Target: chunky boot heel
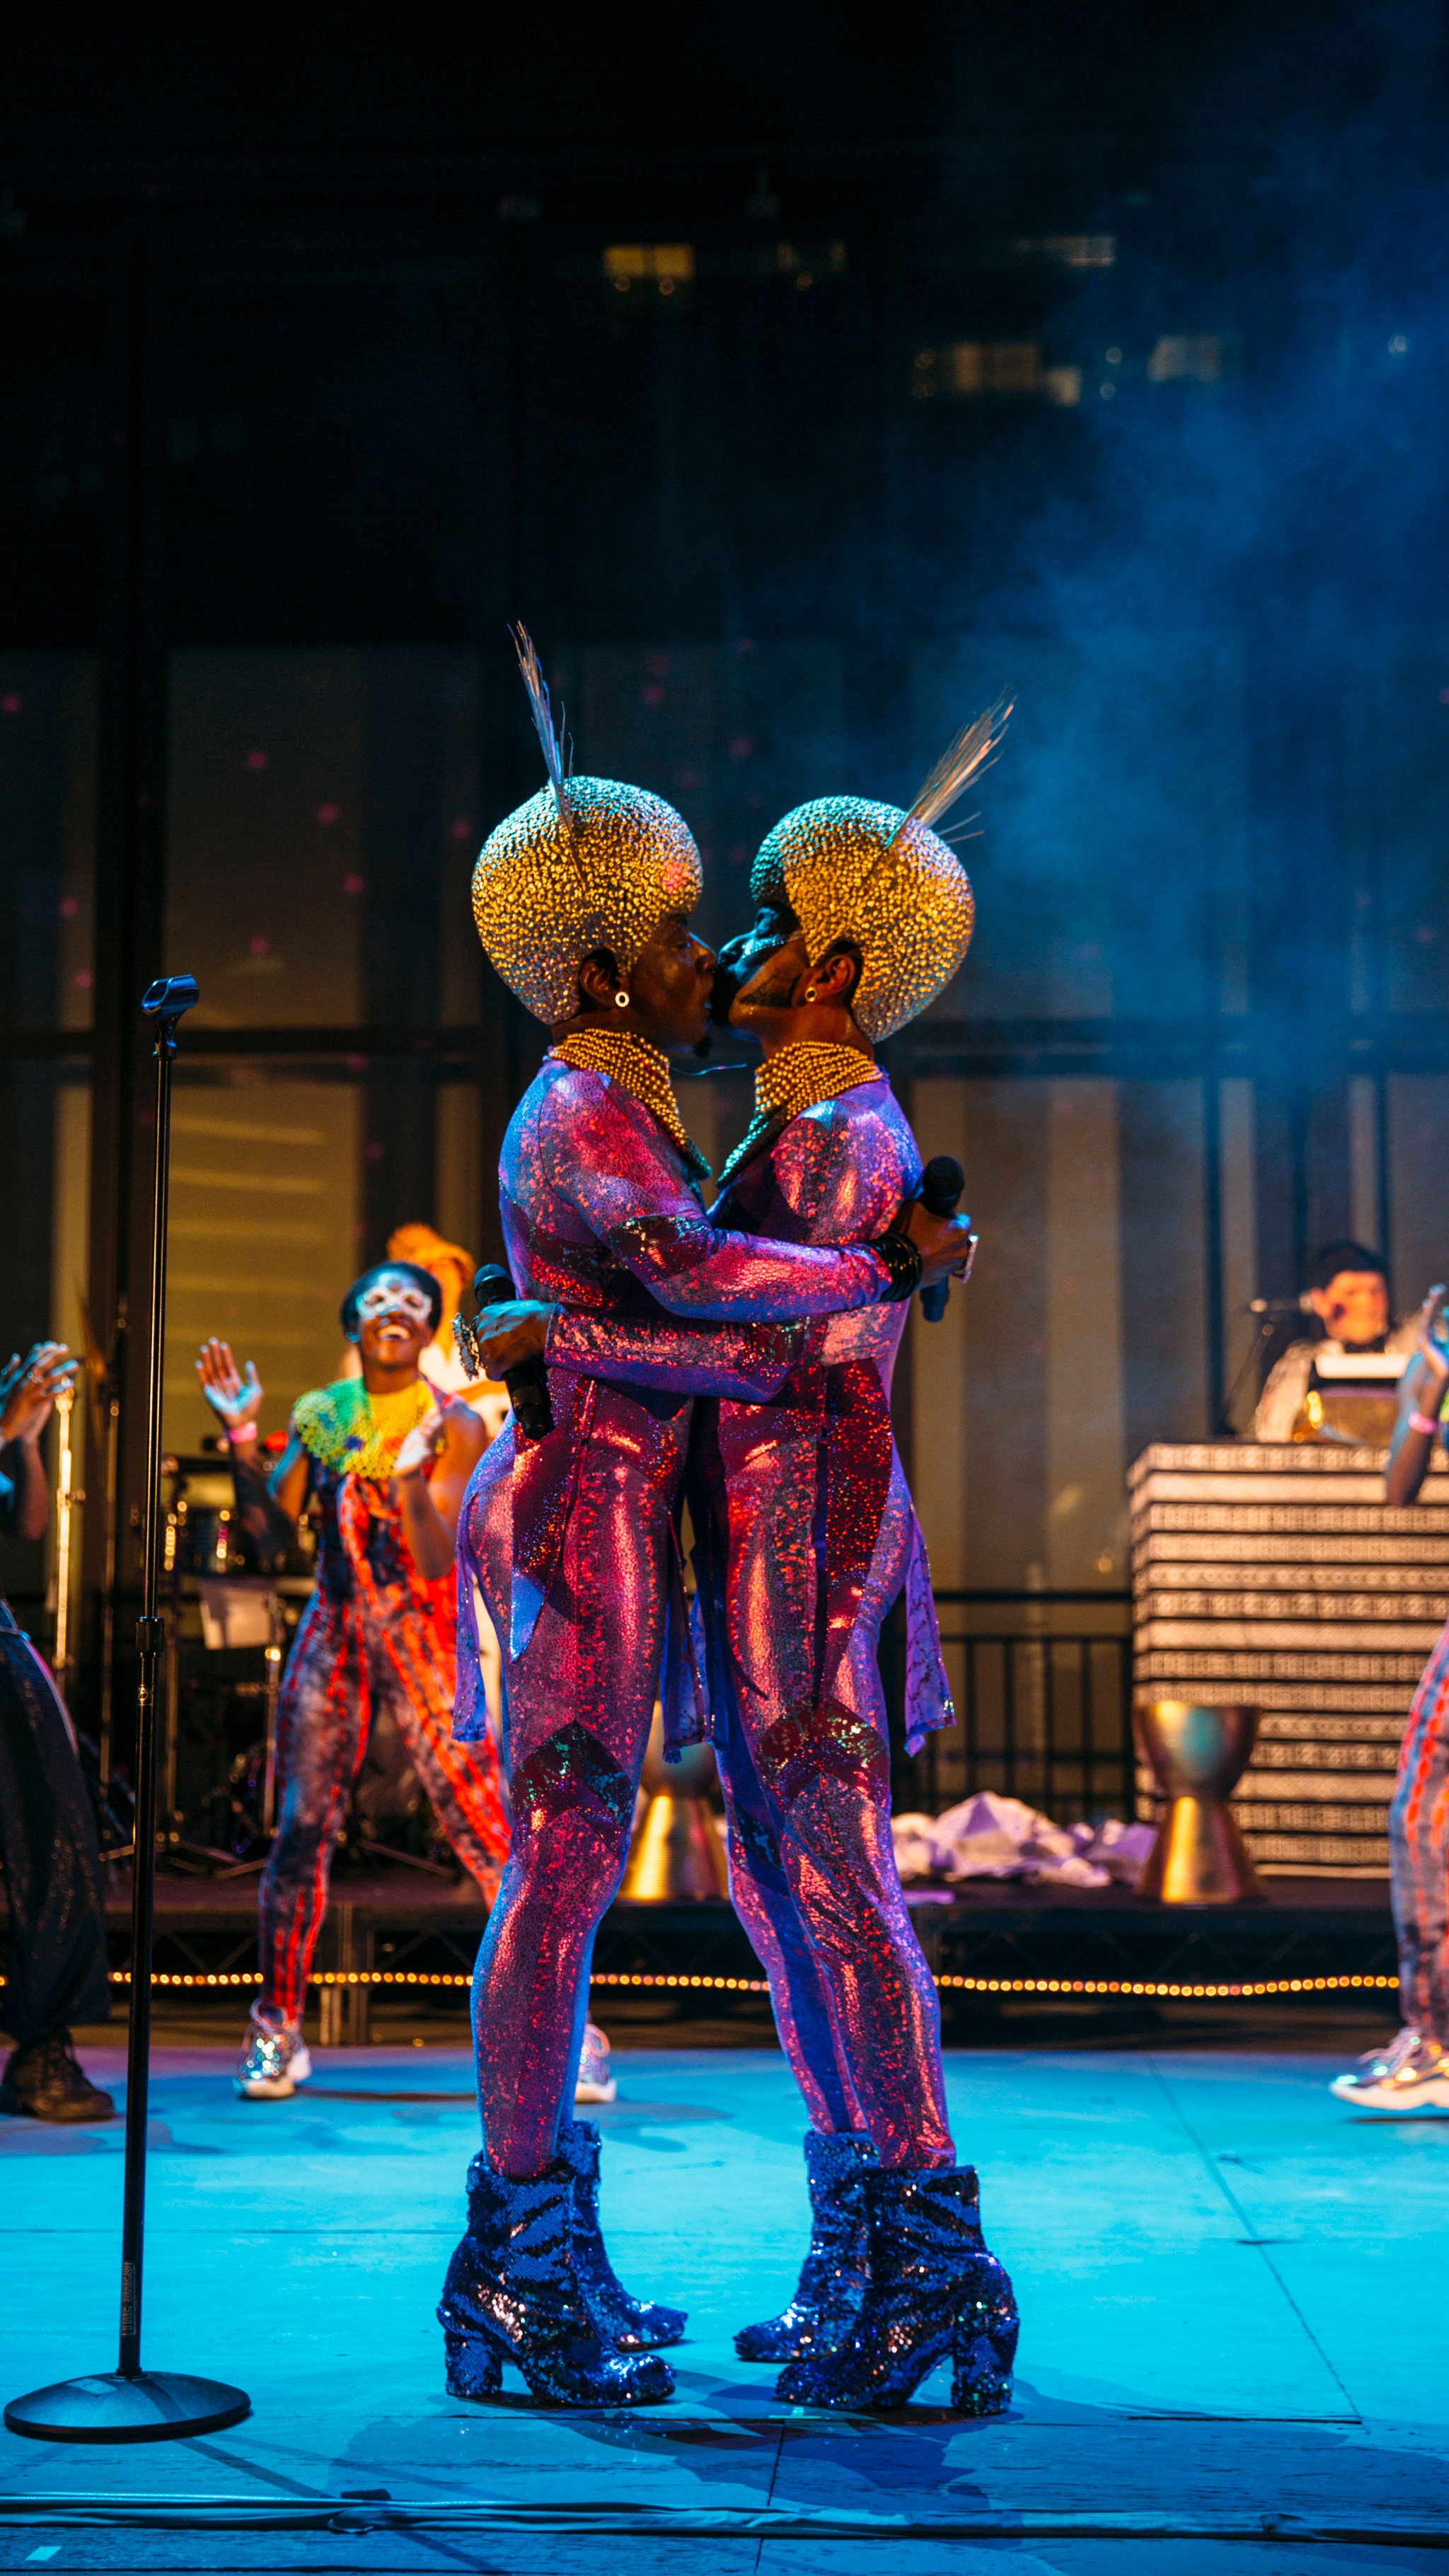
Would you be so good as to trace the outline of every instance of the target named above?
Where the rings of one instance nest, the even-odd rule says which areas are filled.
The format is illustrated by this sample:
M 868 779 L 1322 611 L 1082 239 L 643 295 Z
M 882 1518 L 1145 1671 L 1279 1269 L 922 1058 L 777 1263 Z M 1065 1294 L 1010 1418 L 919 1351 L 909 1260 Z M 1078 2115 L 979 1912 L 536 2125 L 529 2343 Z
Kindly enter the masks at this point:
M 880 2411 L 902 2406 L 931 2368 L 950 2354 L 954 2361 L 953 2403 L 966 2413 L 998 2413 L 1009 2401 L 1018 2322 L 1008 2275 L 982 2242 L 974 2168 L 867 2172 L 864 2183 L 867 2225 L 867 2284 L 854 2324 L 837 2349 L 793 2362 L 780 2374 L 778 2394 L 790 2402 L 856 2411 Z
M 845 2336 L 856 2315 L 865 2288 L 867 2232 L 863 2181 L 875 2162 L 875 2148 L 863 2134 L 810 2132 L 803 2139 L 812 2221 L 811 2240 L 792 2299 L 779 2316 L 741 2329 L 735 2336 L 735 2349 L 741 2360 L 782 2363 L 834 2348 Z
M 468 2170 L 468 2227 L 452 2257 L 437 2314 L 445 2330 L 450 2394 L 483 2399 L 498 2395 L 504 2359 L 518 2368 L 534 2397 L 547 2404 L 569 2407 L 613 2407 L 661 2403 L 673 2393 L 673 2375 L 656 2353 L 619 2356 L 602 2343 L 575 2266 L 574 2172 L 562 2159 L 535 2179 L 517 2180 L 494 2174 L 480 2154 Z
M 445 2335 L 446 2371 L 446 2392 L 450 2397 L 484 2403 L 498 2396 L 501 2390 L 502 2368 L 501 2357 L 490 2339 L 449 2331 Z
M 972 2292 L 957 2313 L 952 2345 L 953 2362 L 952 2409 L 974 2417 L 1001 2413 L 1010 2404 L 1013 2366 L 1019 2333 L 1019 2320 L 1009 2276 L 995 2257 L 983 2252 Z
M 558 2154 L 574 2175 L 574 2266 L 601 2340 L 618 2352 L 646 2351 L 679 2342 L 687 2323 L 687 2312 L 634 2298 L 619 2281 L 610 2262 L 598 2219 L 601 2145 L 598 2126 L 586 2120 L 562 2124 L 558 2134 Z

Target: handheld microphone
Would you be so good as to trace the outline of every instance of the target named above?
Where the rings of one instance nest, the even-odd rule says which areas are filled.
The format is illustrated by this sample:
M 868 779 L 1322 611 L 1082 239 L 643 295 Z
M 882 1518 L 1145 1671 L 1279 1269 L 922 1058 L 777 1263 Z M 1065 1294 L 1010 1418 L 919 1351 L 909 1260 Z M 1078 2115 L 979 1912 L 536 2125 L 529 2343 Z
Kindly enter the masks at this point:
M 503 1372 L 503 1383 L 509 1395 L 517 1424 L 529 1440 L 540 1440 L 554 1428 L 545 1361 L 540 1357 L 526 1360 Z M 475 1273 L 474 1292 L 480 1306 L 512 1300 L 517 1295 L 510 1273 L 500 1264 L 483 1264 Z
M 919 1194 L 922 1203 L 932 1215 L 945 1216 L 954 1213 L 964 1192 L 965 1178 L 961 1165 L 952 1156 L 934 1156 L 926 1165 Z M 943 1279 L 921 1291 L 922 1312 L 929 1322 L 942 1320 L 949 1298 L 950 1282 Z

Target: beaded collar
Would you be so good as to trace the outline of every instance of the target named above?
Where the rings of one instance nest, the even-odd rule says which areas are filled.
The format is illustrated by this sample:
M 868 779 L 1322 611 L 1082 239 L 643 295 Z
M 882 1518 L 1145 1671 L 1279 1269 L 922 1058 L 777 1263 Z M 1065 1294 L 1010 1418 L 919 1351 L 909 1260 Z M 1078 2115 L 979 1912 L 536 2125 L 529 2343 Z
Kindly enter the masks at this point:
M 438 1398 L 428 1379 L 420 1376 L 413 1385 L 391 1394 L 369 1395 L 361 1378 L 345 1379 L 302 1395 L 293 1408 L 293 1423 L 302 1444 L 319 1463 L 338 1474 L 348 1474 L 379 1483 L 389 1478 L 404 1439 L 434 1408 Z
M 674 1091 L 668 1060 L 659 1049 L 629 1032 L 590 1028 L 566 1035 L 550 1047 L 545 1059 L 604 1074 L 649 1110 L 678 1146 L 693 1179 L 708 1179 L 711 1167 L 687 1134 Z
M 799 1040 L 779 1050 L 760 1065 L 755 1075 L 755 1108 L 749 1130 L 727 1160 L 719 1176 L 722 1189 L 782 1128 L 815 1104 L 838 1097 L 846 1091 L 884 1078 L 880 1067 L 862 1050 L 827 1041 Z

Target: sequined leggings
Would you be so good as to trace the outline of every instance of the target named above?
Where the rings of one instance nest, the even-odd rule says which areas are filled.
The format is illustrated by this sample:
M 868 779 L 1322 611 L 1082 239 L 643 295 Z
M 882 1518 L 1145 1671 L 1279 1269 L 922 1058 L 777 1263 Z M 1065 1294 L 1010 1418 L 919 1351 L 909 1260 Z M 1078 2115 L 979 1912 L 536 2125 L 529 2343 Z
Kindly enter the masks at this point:
M 875 1653 L 881 1622 L 903 1579 L 908 1541 L 904 1487 L 893 1487 L 831 1699 L 811 1697 L 818 1647 L 815 1546 L 790 1543 L 811 1460 L 786 1447 L 761 1449 L 728 1483 L 730 1555 L 723 1634 L 725 1677 L 716 1680 L 716 1738 L 727 1808 L 732 1896 L 768 1976 L 777 2028 L 817 2129 L 868 2131 L 884 2166 L 919 2169 L 955 2161 L 946 2117 L 937 1994 L 901 1893 L 890 1834 L 890 1772 L 886 1715 Z
M 1398 1946 L 1403 2021 L 1442 2045 L 1449 2046 L 1449 1631 L 1447 1627 L 1431 1656 L 1413 1700 L 1401 1749 L 1397 1782 L 1389 1813 L 1392 1898 Z
M 489 1748 L 455 1746 L 448 1733 L 448 1701 L 435 1671 L 411 1677 L 391 1643 L 351 1605 L 317 1593 L 309 1605 L 290 1654 L 278 1707 L 278 1767 L 283 1796 L 279 1830 L 259 1889 L 259 1943 L 263 1985 L 259 2003 L 272 2016 L 296 2018 L 302 2011 L 318 1934 L 325 1914 L 332 1857 L 345 1820 L 351 1787 L 364 1757 L 374 1708 L 388 1708 L 449 1843 L 487 1895 L 498 1884 L 501 1819 Z
M 767 1974 L 777 2029 L 817 2130 L 869 2132 L 884 2166 L 915 2169 L 955 2162 L 946 2118 L 937 1994 L 902 1898 L 891 1845 L 888 1753 L 883 1722 L 827 1705 L 758 1728 L 732 1710 L 727 1741 L 717 1747 L 726 1797 L 732 1899 Z
M 509 1860 L 477 1957 L 473 1988 L 475 2059 L 485 2149 L 495 2171 L 520 2179 L 538 2175 L 553 2161 L 560 2117 L 571 2109 L 595 1934 L 622 1876 L 657 1688 L 670 1557 L 669 1491 L 621 1451 L 599 1445 L 583 1459 L 557 1573 L 523 1656 L 505 1663 L 505 1740 L 513 1821 Z M 497 1624 L 498 1569 L 479 1570 Z

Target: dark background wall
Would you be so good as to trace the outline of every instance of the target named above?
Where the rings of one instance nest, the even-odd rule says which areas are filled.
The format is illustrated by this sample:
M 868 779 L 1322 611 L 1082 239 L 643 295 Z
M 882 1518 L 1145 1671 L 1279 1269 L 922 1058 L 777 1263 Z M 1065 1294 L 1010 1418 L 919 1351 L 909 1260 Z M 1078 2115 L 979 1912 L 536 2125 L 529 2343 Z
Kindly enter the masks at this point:
M 72 1290 L 53 1210 L 88 1192 L 84 1290 L 101 1343 L 145 1290 L 146 1092 L 134 1002 L 161 963 L 203 966 L 204 1006 L 186 1039 L 195 1137 L 178 1335 L 200 1331 L 262 1222 L 235 1330 L 274 1331 L 273 1381 L 325 1361 L 332 1297 L 401 1217 L 441 1214 L 489 1249 L 493 1153 L 539 1040 L 471 948 L 465 878 L 481 830 L 535 781 L 502 627 L 525 615 L 568 696 L 582 765 L 641 777 L 680 803 L 709 855 L 711 928 L 737 910 L 755 840 L 787 802 L 839 785 L 904 799 L 950 729 L 1001 685 L 1019 698 L 1010 751 L 981 795 L 980 932 L 967 973 L 893 1051 L 896 1076 L 964 1127 L 973 1182 L 1012 1239 L 983 1253 L 974 1500 L 939 1493 L 943 1562 L 994 1579 L 1122 1580 L 1109 1498 L 1143 1437 L 1206 1432 L 1242 1349 L 1241 1298 L 1295 1292 L 1312 1242 L 1351 1223 L 1391 1241 L 1407 1299 L 1440 1254 L 1432 1203 L 1449 1127 L 1445 565 L 1444 24 L 1437 4 L 1072 9 L 1043 0 L 1011 11 L 369 9 L 12 10 L 0 96 L 0 650 L 18 711 L 0 723 L 4 1186 L 25 1217 L 0 1256 L 6 1345 L 53 1323 Z M 1100 1471 L 1054 1470 L 1043 1387 L 1070 1384 L 1073 1263 L 1113 1233 L 1112 1363 L 1078 1430 Z M 1111 1190 L 1074 1215 L 1070 1086 L 1084 1083 Z M 320 1298 L 304 1350 L 265 1302 L 267 1262 Z M 88 1179 L 56 1100 L 90 1079 Z M 123 1498 L 135 1490 L 138 1391 L 125 1353 Z M 741 1089 L 701 1086 L 703 1128 L 727 1135 Z

